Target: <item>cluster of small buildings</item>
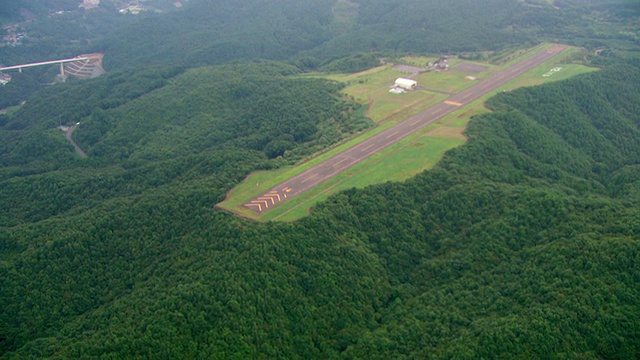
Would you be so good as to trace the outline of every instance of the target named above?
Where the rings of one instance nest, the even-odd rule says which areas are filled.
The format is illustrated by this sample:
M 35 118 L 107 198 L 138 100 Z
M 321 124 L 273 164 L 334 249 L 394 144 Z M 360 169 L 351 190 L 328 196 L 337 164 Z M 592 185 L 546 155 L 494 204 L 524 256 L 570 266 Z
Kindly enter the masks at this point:
M 0 42 L 0 46 L 16 46 L 22 44 L 22 40 L 26 37 L 26 33 L 18 31 L 17 26 L 8 26 L 2 29 L 6 31 L 6 34 L 2 36 L 2 41 Z
M 98 7 L 100 3 L 100 0 L 83 0 L 82 4 L 79 5 L 79 7 L 82 7 L 86 9 L 92 9 Z
M 11 76 L 8 74 L 0 72 L 0 85 L 6 85 L 11 80 Z
M 130 13 L 136 15 L 145 9 L 141 5 L 137 4 L 131 4 L 127 6 L 127 7 L 119 9 L 119 12 L 122 13 Z
M 448 70 L 449 67 L 448 62 L 448 58 L 447 56 L 443 56 L 441 55 L 438 60 L 434 61 L 436 62 L 431 62 L 427 63 L 427 68 L 428 70 L 432 70 L 439 71 Z

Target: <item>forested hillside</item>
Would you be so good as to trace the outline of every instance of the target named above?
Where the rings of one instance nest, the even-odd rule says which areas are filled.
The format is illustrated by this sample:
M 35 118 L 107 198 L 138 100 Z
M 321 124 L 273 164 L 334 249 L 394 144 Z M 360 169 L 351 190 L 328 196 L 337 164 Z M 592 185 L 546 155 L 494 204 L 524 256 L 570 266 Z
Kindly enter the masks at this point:
M 487 0 L 480 1 L 464 0 L 449 1 L 439 0 L 272 0 L 268 1 L 190 0 L 167 12 L 145 11 L 137 15 L 119 13 L 118 8 L 125 2 L 103 1 L 94 9 L 78 8 L 79 0 L 56 1 L 24 0 L 0 7 L 0 25 L 9 21 L 30 20 L 19 24 L 17 31 L 25 35 L 21 45 L 15 46 L 0 46 L 0 61 L 4 66 L 70 57 L 89 52 L 105 53 L 104 66 L 108 72 L 152 65 L 191 67 L 222 64 L 229 61 L 262 59 L 287 61 L 302 70 L 353 71 L 377 65 L 375 59 L 396 54 L 452 53 L 487 59 L 493 52 L 538 44 L 545 41 L 560 42 L 585 47 L 607 57 L 637 56 L 640 43 L 640 11 L 635 0 L 556 1 L 551 4 L 547 1 Z M 34 92 L 33 85 L 52 83 L 57 73 L 57 66 L 32 68 L 20 77 L 29 77 L 0 88 L 0 109 L 26 100 Z M 171 3 L 157 0 L 152 3 Z
M 494 112 L 474 119 L 466 132 L 470 142 L 448 154 L 437 167 L 403 183 L 390 183 L 338 194 L 296 223 L 251 223 L 211 208 L 251 170 L 273 166 L 305 154 L 325 141 L 365 126 L 353 105 L 337 96 L 338 83 L 287 76 L 297 70 L 284 64 L 241 64 L 191 70 L 152 68 L 143 73 L 154 86 L 121 81 L 118 73 L 92 80 L 103 93 L 85 107 L 63 101 L 83 93 L 83 84 L 67 84 L 23 106 L 2 128 L 3 143 L 0 197 L 3 204 L 0 232 L 0 355 L 5 358 L 133 358 L 492 358 L 637 358 L 640 354 L 640 181 L 640 63 L 615 65 L 571 80 L 501 94 L 487 103 Z M 86 160 L 73 160 L 73 150 L 54 127 L 59 120 L 82 121 L 74 136 L 90 155 Z M 57 96 L 54 108 L 47 100 Z
M 557 6 L 544 1 L 486 0 L 481 1 L 465 0 L 448 1 L 444 0 L 357 0 L 353 1 L 313 0 L 296 1 L 288 0 L 234 2 L 225 0 L 193 1 L 183 11 L 160 17 L 149 18 L 111 33 L 92 49 L 110 54 L 104 59 L 108 69 L 150 63 L 190 65 L 214 64 L 235 59 L 264 59 L 289 60 L 304 66 L 318 66 L 332 59 L 360 52 L 456 53 L 501 50 L 505 48 L 537 44 L 543 41 L 563 42 L 593 48 L 614 44 L 618 47 L 637 51 L 640 39 L 637 28 L 640 11 L 633 0 L 573 1 L 558 2 Z M 608 54 L 615 53 L 615 49 L 607 47 Z
M 302 51 L 314 48 L 329 39 L 331 35 L 328 26 L 332 18 L 331 8 L 333 0 L 273 0 L 268 2 L 253 0 L 247 1 L 215 0 L 213 1 L 196 1 L 190 4 L 182 11 L 164 16 L 149 17 L 129 27 L 124 27 L 112 33 L 94 48 L 109 54 L 105 59 L 105 66 L 111 69 L 146 64 L 176 64 L 188 66 L 195 66 L 205 64 L 215 64 L 240 59 L 264 59 L 285 60 Z
M 58 70 L 55 66 L 25 71 L 0 88 L 0 108 L 29 100 L 0 118 L 0 359 L 47 358 L 176 358 L 413 359 L 417 358 L 640 359 L 640 77 L 640 62 L 618 58 L 638 56 L 640 10 L 635 0 L 460 0 L 452 1 L 386 0 L 187 0 L 168 13 L 120 14 L 113 2 L 103 1 L 96 10 L 77 10 L 78 1 L 0 0 L 0 23 L 19 22 L 28 35 L 21 46 L 0 46 L 1 63 L 12 64 L 104 51 L 107 75 L 45 87 Z M 600 55 L 589 60 L 604 66 L 600 71 L 568 80 L 499 94 L 486 103 L 492 112 L 473 119 L 466 132 L 468 143 L 446 154 L 438 166 L 403 183 L 388 183 L 340 193 L 310 210 L 309 216 L 293 223 L 254 223 L 212 208 L 250 172 L 293 164 L 372 125 L 359 105 L 340 93 L 343 84 L 300 75 L 307 71 L 357 71 L 376 65 L 387 55 L 455 53 L 488 60 L 497 51 L 544 41 L 577 44 Z M 88 158 L 80 156 L 58 127 L 77 124 L 72 137 Z
M 59 85 L 41 92 L 12 117 L 5 117 L 5 125 L 0 130 L 0 180 L 5 184 L 0 196 L 9 207 L 0 216 L 0 225 L 9 225 L 40 220 L 91 204 L 97 204 L 109 198 L 140 193 L 152 188 L 192 177 L 200 179 L 218 166 L 229 167 L 234 157 L 244 165 L 228 169 L 234 172 L 232 179 L 224 179 L 225 188 L 208 199 L 210 205 L 222 200 L 230 185 L 254 169 L 277 166 L 301 159 L 339 141 L 348 135 L 368 127 L 371 123 L 358 110 L 360 105 L 343 100 L 339 94 L 340 84 L 319 79 L 291 77 L 298 70 L 290 65 L 264 62 L 256 64 L 239 64 L 187 70 L 160 67 L 110 74 L 91 80 L 73 84 Z M 74 134 L 75 141 L 90 157 L 80 163 L 57 126 L 79 124 Z M 30 202 L 21 201 L 25 197 L 32 197 Z

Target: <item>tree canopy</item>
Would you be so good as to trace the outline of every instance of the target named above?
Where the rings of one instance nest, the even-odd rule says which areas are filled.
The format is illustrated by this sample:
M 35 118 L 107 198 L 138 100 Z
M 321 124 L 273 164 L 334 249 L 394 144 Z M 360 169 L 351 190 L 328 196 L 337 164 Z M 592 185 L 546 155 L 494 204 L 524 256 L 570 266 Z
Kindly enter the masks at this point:
M 273 64 L 268 79 L 255 74 L 248 64 L 185 71 L 150 71 L 149 78 L 164 79 L 161 86 L 137 98 L 134 84 L 119 83 L 117 74 L 100 79 L 111 86 L 107 94 L 123 94 L 131 100 L 93 109 L 83 120 L 92 136 L 77 138 L 92 156 L 82 161 L 59 160 L 56 168 L 31 174 L 5 168 L 0 193 L 4 207 L 1 228 L 0 348 L 5 357 L 95 358 L 99 357 L 306 358 L 469 358 L 494 357 L 545 358 L 634 358 L 640 353 L 639 268 L 639 103 L 640 65 L 632 62 L 566 81 L 501 94 L 487 103 L 493 112 L 474 119 L 466 132 L 470 142 L 448 153 L 437 167 L 403 183 L 390 183 L 340 193 L 314 208 L 309 216 L 295 223 L 251 223 L 211 208 L 250 170 L 280 165 L 282 159 L 269 159 L 268 142 L 256 139 L 283 124 L 288 106 L 310 106 L 302 101 L 287 105 L 287 90 L 306 80 L 286 76 L 291 67 Z M 335 96 L 336 84 L 312 80 L 307 84 L 327 111 L 350 113 L 349 104 Z M 316 138 L 290 134 L 288 151 L 304 151 Z M 252 104 L 272 103 L 274 113 L 253 125 Z M 208 127 L 228 129 L 215 137 L 198 138 Z M 171 100 L 172 93 L 205 87 L 178 100 Z M 20 111 L 33 115 L 39 105 L 34 101 Z M 69 95 L 83 86 L 71 84 L 60 93 Z M 246 85 L 240 79 L 251 80 L 252 91 L 236 91 Z M 248 111 L 232 111 L 240 101 Z M 26 154 L 32 166 L 39 156 Z M 38 128 L 45 117 L 27 126 Z M 319 129 L 328 125 L 308 119 Z M 282 91 L 274 99 L 273 86 Z M 18 150 L 9 148 L 3 158 Z
M 105 2 L 96 12 L 84 11 L 47 16 L 54 5 L 51 1 L 27 0 L 0 6 L 0 21 L 20 21 L 23 13 L 41 18 L 19 25 L 32 34 L 22 47 L 0 47 L 1 61 L 22 62 L 103 50 L 109 73 L 97 78 L 35 89 L 52 69 L 27 72 L 0 89 L 2 106 L 29 100 L 0 119 L 0 358 L 216 358 L 473 359 L 484 358 L 635 359 L 640 352 L 640 62 L 616 59 L 616 52 L 638 50 L 637 5 L 630 0 L 480 1 L 356 0 L 352 1 L 274 0 L 267 1 L 191 0 L 168 14 L 124 15 Z M 468 143 L 447 153 L 436 167 L 402 183 L 389 183 L 341 192 L 312 208 L 308 216 L 293 223 L 255 223 L 214 208 L 249 172 L 292 165 L 372 125 L 358 104 L 340 93 L 342 84 L 300 74 L 305 71 L 355 71 L 378 64 L 380 53 L 470 52 L 499 50 L 543 40 L 564 41 L 600 51 L 600 71 L 553 83 L 499 94 L 485 103 L 492 112 L 473 118 L 466 131 Z M 78 125 L 71 137 L 89 156 L 79 156 L 58 127 Z M 74 8 L 78 1 L 62 1 L 60 9 Z

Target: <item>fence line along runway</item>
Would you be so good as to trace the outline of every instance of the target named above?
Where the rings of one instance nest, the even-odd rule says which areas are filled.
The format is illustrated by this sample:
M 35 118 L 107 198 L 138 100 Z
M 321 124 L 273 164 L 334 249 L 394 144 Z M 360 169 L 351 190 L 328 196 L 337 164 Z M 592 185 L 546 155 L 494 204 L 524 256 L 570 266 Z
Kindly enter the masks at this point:
M 526 59 L 521 61 L 506 69 L 495 73 L 491 76 L 435 105 L 377 134 L 273 187 L 263 194 L 254 198 L 242 206 L 259 213 L 269 210 L 290 199 L 324 182 L 350 168 L 378 152 L 392 145 L 417 131 L 490 92 L 552 58 L 568 47 L 557 44 L 548 49 L 542 50 Z

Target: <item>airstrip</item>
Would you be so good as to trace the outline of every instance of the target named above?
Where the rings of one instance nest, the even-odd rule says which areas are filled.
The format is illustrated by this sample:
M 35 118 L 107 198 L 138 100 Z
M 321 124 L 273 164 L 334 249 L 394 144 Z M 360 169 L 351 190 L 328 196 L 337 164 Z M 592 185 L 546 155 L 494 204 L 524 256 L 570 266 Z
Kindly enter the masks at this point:
M 260 194 L 244 201 L 241 206 L 258 217 L 307 192 L 311 193 L 314 188 L 331 182 L 330 180 L 383 150 L 388 148 L 435 122 L 452 113 L 459 113 L 475 101 L 506 84 L 513 79 L 550 60 L 566 49 L 562 44 L 536 48 L 534 53 L 502 70 L 492 72 L 489 76 L 458 92 L 445 98 L 434 105 L 390 126 L 336 154 L 308 168 L 269 188 Z

